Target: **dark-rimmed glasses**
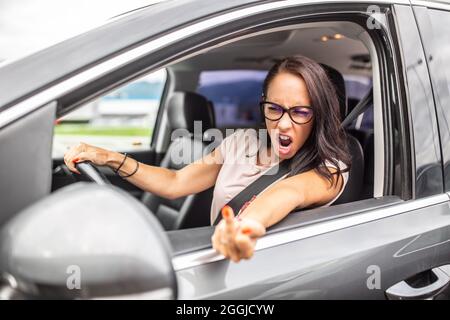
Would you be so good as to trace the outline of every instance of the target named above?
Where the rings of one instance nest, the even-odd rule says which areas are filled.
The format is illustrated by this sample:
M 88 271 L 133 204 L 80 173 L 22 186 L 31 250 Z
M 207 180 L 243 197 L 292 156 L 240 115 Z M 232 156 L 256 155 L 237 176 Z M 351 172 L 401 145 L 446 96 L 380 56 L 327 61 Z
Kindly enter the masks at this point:
M 276 121 L 280 120 L 283 116 L 285 112 L 287 112 L 292 121 L 297 124 L 305 124 L 311 121 L 313 117 L 313 110 L 311 106 L 295 106 L 288 108 L 286 108 L 278 104 L 268 101 L 261 101 L 260 105 L 263 114 L 265 118 L 272 121 Z

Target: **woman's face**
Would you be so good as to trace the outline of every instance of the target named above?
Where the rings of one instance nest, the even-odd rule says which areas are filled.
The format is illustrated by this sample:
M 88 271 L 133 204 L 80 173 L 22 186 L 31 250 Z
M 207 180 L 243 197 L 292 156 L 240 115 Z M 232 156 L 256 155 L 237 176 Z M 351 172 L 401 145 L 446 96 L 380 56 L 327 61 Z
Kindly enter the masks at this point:
M 299 151 L 311 133 L 313 127 L 314 119 L 304 124 L 298 124 L 292 121 L 286 111 L 279 120 L 275 121 L 265 119 L 266 126 L 269 131 L 273 150 L 279 156 L 280 160 L 291 158 Z M 305 82 L 301 77 L 285 72 L 281 72 L 276 75 L 269 84 L 267 92 L 266 100 L 277 104 L 286 108 L 290 108 L 296 106 L 311 106 L 309 94 Z

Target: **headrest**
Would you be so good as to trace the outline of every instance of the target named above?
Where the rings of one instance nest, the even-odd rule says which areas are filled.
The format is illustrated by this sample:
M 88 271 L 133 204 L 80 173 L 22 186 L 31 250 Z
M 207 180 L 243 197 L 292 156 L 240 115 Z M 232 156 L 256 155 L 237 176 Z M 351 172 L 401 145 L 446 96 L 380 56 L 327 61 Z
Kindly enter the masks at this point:
M 338 97 L 340 108 L 340 118 L 342 122 L 345 118 L 348 112 L 347 105 L 347 99 L 346 95 L 345 82 L 343 77 L 341 73 L 337 70 L 327 65 L 323 64 L 321 64 L 321 65 L 327 73 L 329 78 L 334 85 L 336 89 L 336 92 Z
M 170 98 L 168 106 L 168 117 L 170 125 L 172 129 L 187 129 L 190 133 L 194 133 L 194 121 L 201 121 L 202 129 L 203 132 L 215 126 L 214 112 L 212 104 L 204 96 L 191 92 L 175 92 Z

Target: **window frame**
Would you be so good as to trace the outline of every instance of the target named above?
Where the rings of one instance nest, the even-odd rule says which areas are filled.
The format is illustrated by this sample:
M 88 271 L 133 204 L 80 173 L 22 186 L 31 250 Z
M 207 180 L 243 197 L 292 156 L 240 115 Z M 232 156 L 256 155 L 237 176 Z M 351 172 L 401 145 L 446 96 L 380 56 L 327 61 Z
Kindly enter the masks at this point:
M 294 212 L 289 215 L 281 222 L 268 229 L 267 236 L 274 235 L 282 239 L 284 233 L 294 232 L 299 228 L 327 222 L 335 223 L 348 218 L 358 220 L 358 215 L 363 214 L 369 215 L 385 212 L 385 218 L 398 213 L 394 211 L 390 213 L 390 208 L 397 206 L 403 210 L 403 206 L 410 206 L 414 204 L 403 202 L 411 199 L 411 186 L 410 175 L 403 175 L 401 192 L 394 194 L 393 181 L 393 152 L 392 127 L 394 119 L 394 112 L 399 122 L 400 145 L 406 145 L 400 156 L 401 168 L 404 171 L 412 167 L 408 154 L 412 151 L 409 146 L 410 137 L 406 123 L 408 119 L 407 107 L 400 98 L 401 86 L 400 78 L 396 68 L 399 62 L 393 58 L 393 42 L 395 38 L 386 33 L 372 40 L 379 59 L 379 72 L 382 91 L 381 100 L 383 112 L 383 118 L 388 120 L 382 122 L 385 139 L 385 149 L 384 156 L 386 165 L 385 174 L 390 182 L 383 185 L 383 196 L 325 208 L 316 208 L 303 211 Z M 197 228 L 199 232 L 196 236 L 192 230 L 184 230 L 168 231 L 167 233 L 174 249 L 174 259 L 175 269 L 185 267 L 185 262 L 189 263 L 189 257 L 196 259 L 201 256 L 201 252 L 210 248 L 210 237 L 214 231 L 214 227 Z M 186 236 L 190 237 L 195 236 L 196 247 L 188 248 Z M 387 23 L 393 28 L 393 17 L 390 16 Z M 218 257 L 206 261 L 217 261 Z M 386 15 L 392 14 L 387 10 Z M 375 35 L 376 31 L 368 34 Z M 259 250 L 267 247 L 263 245 Z

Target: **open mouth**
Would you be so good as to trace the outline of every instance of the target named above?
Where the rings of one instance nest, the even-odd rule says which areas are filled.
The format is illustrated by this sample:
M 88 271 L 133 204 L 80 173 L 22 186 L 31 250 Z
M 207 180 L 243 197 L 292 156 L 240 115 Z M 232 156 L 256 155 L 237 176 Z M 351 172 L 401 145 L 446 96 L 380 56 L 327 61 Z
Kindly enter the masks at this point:
M 280 133 L 279 138 L 279 140 L 280 146 L 284 147 L 288 147 L 292 142 L 292 140 L 289 136 L 281 135 Z

